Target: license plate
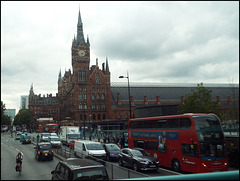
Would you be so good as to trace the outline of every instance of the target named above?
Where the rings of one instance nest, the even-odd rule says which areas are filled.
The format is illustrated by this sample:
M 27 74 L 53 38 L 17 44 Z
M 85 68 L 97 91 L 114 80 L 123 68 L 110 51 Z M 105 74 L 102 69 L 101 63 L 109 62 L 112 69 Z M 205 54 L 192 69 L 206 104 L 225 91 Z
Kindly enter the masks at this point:
M 49 155 L 47 154 L 46 152 L 45 156 Z
M 150 165 L 150 167 L 156 167 L 156 165 Z

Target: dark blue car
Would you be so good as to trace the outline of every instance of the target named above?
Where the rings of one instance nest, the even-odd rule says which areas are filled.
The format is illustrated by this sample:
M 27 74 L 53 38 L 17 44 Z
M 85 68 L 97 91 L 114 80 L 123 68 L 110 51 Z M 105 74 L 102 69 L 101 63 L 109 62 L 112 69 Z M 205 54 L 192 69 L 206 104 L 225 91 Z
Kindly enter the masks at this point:
M 107 159 L 108 161 L 113 160 L 118 160 L 118 154 L 120 153 L 120 149 L 117 144 L 111 143 L 105 143 L 103 146 L 105 150 L 107 155 Z

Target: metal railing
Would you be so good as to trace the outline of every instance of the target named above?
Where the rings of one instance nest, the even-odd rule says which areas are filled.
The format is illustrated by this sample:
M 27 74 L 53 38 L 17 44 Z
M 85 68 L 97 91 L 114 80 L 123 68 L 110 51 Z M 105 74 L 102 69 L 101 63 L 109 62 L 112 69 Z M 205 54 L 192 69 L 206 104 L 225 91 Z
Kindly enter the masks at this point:
M 104 165 L 107 170 L 109 177 L 109 179 L 118 179 L 133 178 L 137 178 L 148 177 L 148 175 L 123 167 L 117 165 L 107 161 L 91 156 L 86 157 L 82 154 L 79 158 L 90 159 L 99 162 Z M 74 150 L 73 150 L 69 148 L 63 147 L 61 148 L 55 148 L 55 153 L 59 154 L 60 155 L 66 159 L 69 158 L 74 158 L 77 156 L 74 156 Z M 78 156 L 77 157 L 78 159 Z

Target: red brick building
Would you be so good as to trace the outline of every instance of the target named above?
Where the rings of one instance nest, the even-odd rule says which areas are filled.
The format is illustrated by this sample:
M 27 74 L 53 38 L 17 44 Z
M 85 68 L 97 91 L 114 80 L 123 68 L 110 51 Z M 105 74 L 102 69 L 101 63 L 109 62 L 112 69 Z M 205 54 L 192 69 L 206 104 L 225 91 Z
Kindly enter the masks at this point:
M 72 120 L 68 123 L 81 126 L 96 124 L 125 124 L 130 117 L 128 88 L 127 84 L 117 83 L 111 83 L 110 78 L 110 72 L 107 57 L 105 62 L 99 67 L 97 58 L 96 65 L 90 66 L 90 45 L 89 38 L 85 41 L 83 30 L 83 25 L 79 11 L 77 27 L 77 36 L 73 38 L 71 50 L 72 58 L 72 70 L 65 71 L 63 75 L 60 69 L 58 77 L 58 92 L 55 97 L 51 94 L 41 97 L 41 95 L 35 95 L 33 91 L 33 85 L 31 85 L 29 97 L 29 109 L 33 111 L 32 123 L 36 128 L 38 118 L 51 117 L 57 123 L 67 125 L 66 120 Z M 140 83 L 131 83 L 130 84 L 131 93 L 130 97 L 132 112 L 131 110 L 132 117 L 141 117 L 161 115 L 177 114 L 178 110 L 178 106 L 184 102 L 184 97 L 197 87 L 197 84 L 156 84 L 150 83 L 146 84 Z M 205 84 L 203 86 L 212 90 L 212 100 L 217 100 L 222 107 L 221 109 L 228 117 L 232 116 L 231 110 L 235 109 L 239 110 L 239 84 L 237 84 L 232 87 L 227 84 Z M 239 111 L 237 113 L 239 118 Z

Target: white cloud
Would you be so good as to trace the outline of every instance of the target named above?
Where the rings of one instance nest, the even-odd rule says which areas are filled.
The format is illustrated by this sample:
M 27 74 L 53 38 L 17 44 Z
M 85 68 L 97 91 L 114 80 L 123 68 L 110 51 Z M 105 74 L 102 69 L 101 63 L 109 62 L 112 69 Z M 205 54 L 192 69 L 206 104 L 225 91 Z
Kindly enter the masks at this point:
M 65 70 L 71 69 L 71 50 L 72 40 L 77 30 L 78 11 L 80 7 L 84 35 L 90 37 L 91 59 L 90 65 L 95 65 L 97 57 L 100 65 L 108 58 L 112 82 L 126 81 L 117 77 L 124 75 L 129 71 L 130 81 L 155 82 L 190 82 L 195 83 L 206 82 L 227 83 L 229 79 L 234 79 L 235 83 L 239 83 L 239 2 L 159 2 L 155 1 L 127 2 L 96 2 L 90 1 L 84 2 L 66 1 L 54 2 L 50 1 L 42 2 L 11 2 L 1 2 L 1 91 L 2 99 L 7 108 L 20 108 L 20 95 L 28 95 L 31 83 L 33 83 L 35 94 L 55 94 L 57 90 L 57 79 L 60 68 L 63 74 Z

